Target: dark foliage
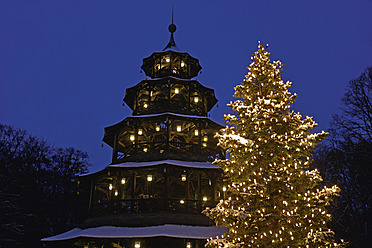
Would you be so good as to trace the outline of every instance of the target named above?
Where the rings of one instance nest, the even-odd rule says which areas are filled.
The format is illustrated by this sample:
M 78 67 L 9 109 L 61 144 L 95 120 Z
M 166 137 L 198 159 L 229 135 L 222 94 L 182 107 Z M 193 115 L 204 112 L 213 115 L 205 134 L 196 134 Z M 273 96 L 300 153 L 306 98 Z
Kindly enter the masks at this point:
M 317 148 L 315 155 L 315 162 L 323 171 L 324 181 L 331 184 L 336 183 L 341 189 L 341 195 L 331 207 L 333 216 L 332 227 L 340 238 L 343 238 L 350 242 L 351 247 L 359 248 L 372 247 L 372 234 L 371 230 L 372 226 L 372 213 L 371 209 L 372 205 L 372 67 L 368 67 L 361 76 L 354 80 L 350 81 L 347 87 L 346 92 L 342 100 L 343 106 L 340 114 L 334 116 L 330 126 L 330 135 L 325 143 Z
M 78 224 L 84 216 L 85 209 L 80 206 L 88 205 L 80 203 L 85 200 L 78 196 L 78 187 L 76 176 L 87 171 L 89 165 L 87 153 L 71 148 L 58 148 L 52 147 L 44 140 L 31 135 L 24 131 L 0 123 L 0 247 L 41 247 L 40 239 L 49 235 L 60 233 Z

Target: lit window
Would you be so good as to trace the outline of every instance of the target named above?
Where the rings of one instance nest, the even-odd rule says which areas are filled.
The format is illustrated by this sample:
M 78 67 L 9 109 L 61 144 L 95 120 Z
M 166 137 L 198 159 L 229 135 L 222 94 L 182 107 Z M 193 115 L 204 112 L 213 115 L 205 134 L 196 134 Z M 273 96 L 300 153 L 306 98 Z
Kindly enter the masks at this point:
M 175 94 L 179 94 L 179 88 L 175 88 Z
M 199 131 L 197 130 L 195 130 L 195 136 L 198 136 L 199 135 Z
M 203 201 L 207 201 L 208 200 L 207 196 L 203 196 Z
M 109 184 L 109 190 L 111 191 L 113 189 L 113 185 L 111 184 Z
M 141 246 L 141 242 L 139 241 L 135 241 L 135 243 L 134 247 L 136 248 L 140 248 Z
M 135 135 L 130 135 L 130 140 L 133 141 L 135 140 Z
M 147 181 L 151 182 L 153 180 L 153 176 L 151 175 L 147 175 Z
M 198 96 L 194 97 L 194 102 L 197 103 L 199 102 L 199 98 L 197 97 Z
M 143 134 L 143 130 L 142 129 L 138 129 L 138 135 L 142 135 Z
M 181 179 L 182 181 L 186 181 L 187 178 L 185 174 L 183 174 L 182 176 L 181 174 Z
M 184 200 L 180 200 L 180 203 L 183 204 L 185 203 Z
M 177 130 L 176 128 L 177 132 L 181 132 L 182 129 L 181 125 L 177 125 Z
M 121 180 L 121 184 L 125 184 L 126 182 L 125 178 L 122 178 Z

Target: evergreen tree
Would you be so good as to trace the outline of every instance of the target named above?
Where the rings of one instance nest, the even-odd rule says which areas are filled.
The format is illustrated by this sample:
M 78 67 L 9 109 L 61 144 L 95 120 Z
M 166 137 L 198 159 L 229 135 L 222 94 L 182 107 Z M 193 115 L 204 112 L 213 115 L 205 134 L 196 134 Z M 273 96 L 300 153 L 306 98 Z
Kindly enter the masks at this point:
M 303 119 L 300 114 L 291 110 L 291 105 L 295 102 L 296 94 L 291 94 L 288 90 L 292 82 L 284 83 L 281 78 L 282 70 L 282 65 L 280 61 L 270 62 L 269 53 L 260 43 L 248 68 L 249 70 L 244 81 L 235 87 L 234 97 L 239 99 L 227 105 L 232 108 L 234 114 L 225 115 L 225 119 L 230 126 L 222 129 L 218 135 L 219 143 L 230 155 L 230 159 L 216 161 L 223 170 L 229 182 L 228 189 L 228 199 L 220 201 L 215 208 L 204 211 L 206 215 L 215 220 L 217 226 L 223 226 L 230 229 L 224 236 L 215 238 L 208 241 L 207 246 L 214 247 L 340 247 L 333 239 L 333 232 L 327 227 L 327 223 L 331 218 L 326 208 L 330 201 L 340 193 L 337 186 L 321 188 L 319 184 L 322 180 L 318 170 L 309 170 L 310 157 L 315 145 L 328 134 L 324 132 L 313 134 L 308 132 L 317 125 L 310 116 Z

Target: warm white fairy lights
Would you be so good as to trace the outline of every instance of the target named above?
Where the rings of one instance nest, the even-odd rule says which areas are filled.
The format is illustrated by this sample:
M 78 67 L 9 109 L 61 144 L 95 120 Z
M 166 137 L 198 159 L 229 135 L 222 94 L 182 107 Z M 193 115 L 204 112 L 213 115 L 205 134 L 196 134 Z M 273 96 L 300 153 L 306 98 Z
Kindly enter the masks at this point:
M 297 95 L 288 91 L 292 83 L 281 81 L 282 64 L 278 61 L 270 63 L 269 54 L 260 43 L 258 51 L 254 55 L 252 62 L 248 67 L 249 71 L 241 85 L 236 86 L 234 96 L 239 99 L 229 104 L 235 113 L 224 116 L 230 125 L 221 130 L 216 136 L 219 140 L 219 145 L 228 151 L 230 158 L 226 160 L 219 160 L 215 163 L 222 168 L 226 176 L 232 183 L 222 190 L 227 193 L 227 197 L 220 201 L 215 208 L 203 212 L 216 221 L 216 225 L 228 227 L 229 231 L 222 237 L 212 238 L 208 240 L 207 246 L 221 247 L 340 247 L 332 238 L 332 231 L 327 228 L 326 223 L 332 218 L 327 212 L 325 207 L 339 193 L 339 189 L 336 185 L 331 188 L 318 188 L 322 179 L 318 171 L 307 169 L 312 160 L 308 156 L 316 144 L 326 136 L 325 132 L 310 134 L 309 130 L 313 129 L 317 125 L 310 116 L 303 119 L 301 115 L 291 110 L 291 106 L 294 102 Z

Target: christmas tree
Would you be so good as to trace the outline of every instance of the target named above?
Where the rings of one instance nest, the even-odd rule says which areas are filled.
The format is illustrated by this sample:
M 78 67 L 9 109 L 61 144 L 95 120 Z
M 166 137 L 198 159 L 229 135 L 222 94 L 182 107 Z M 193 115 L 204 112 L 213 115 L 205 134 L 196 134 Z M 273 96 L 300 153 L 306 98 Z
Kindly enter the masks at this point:
M 339 194 L 339 189 L 336 185 L 331 188 L 319 186 L 322 179 L 318 171 L 308 169 L 311 162 L 310 155 L 314 148 L 327 134 L 325 132 L 313 134 L 309 132 L 317 125 L 311 117 L 302 118 L 300 114 L 291 110 L 291 105 L 295 102 L 296 94 L 291 94 L 288 90 L 292 82 L 284 83 L 281 78 L 282 70 L 282 65 L 280 61 L 270 62 L 268 49 L 260 44 L 248 67 L 249 71 L 242 83 L 236 86 L 234 96 L 237 100 L 229 104 L 235 114 L 225 115 L 225 119 L 229 125 L 218 133 L 219 143 L 230 155 L 229 159 L 215 161 L 223 170 L 228 181 L 228 199 L 220 201 L 215 208 L 205 210 L 204 213 L 215 221 L 217 225 L 229 228 L 228 232 L 223 236 L 208 240 L 207 247 L 341 247 L 333 239 L 333 232 L 326 226 L 331 217 L 327 212 L 326 206 Z

